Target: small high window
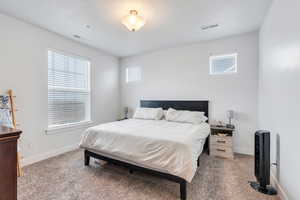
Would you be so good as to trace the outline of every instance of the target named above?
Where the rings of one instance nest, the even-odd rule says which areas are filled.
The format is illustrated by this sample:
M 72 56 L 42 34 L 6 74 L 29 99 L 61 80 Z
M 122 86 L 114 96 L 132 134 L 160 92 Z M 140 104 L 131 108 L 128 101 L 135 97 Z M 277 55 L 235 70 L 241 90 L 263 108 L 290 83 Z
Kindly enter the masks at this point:
M 209 61 L 210 59 L 210 75 L 214 75 L 229 74 L 237 73 L 237 53 L 233 54 L 231 54 L 215 56 L 210 56 Z
M 129 67 L 127 68 L 126 69 L 126 83 L 133 82 L 141 81 L 141 68 L 139 67 Z

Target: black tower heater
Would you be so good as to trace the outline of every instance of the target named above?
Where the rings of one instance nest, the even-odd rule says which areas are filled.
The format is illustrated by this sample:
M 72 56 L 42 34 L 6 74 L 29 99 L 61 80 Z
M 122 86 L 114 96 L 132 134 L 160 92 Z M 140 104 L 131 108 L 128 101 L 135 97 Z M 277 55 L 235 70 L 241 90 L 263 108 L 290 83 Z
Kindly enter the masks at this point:
M 257 181 L 258 182 L 249 182 L 252 188 L 262 193 L 270 195 L 276 195 L 277 193 L 275 189 L 273 187 L 269 186 L 270 184 L 270 132 L 268 131 L 257 131 L 255 134 L 255 174 Z

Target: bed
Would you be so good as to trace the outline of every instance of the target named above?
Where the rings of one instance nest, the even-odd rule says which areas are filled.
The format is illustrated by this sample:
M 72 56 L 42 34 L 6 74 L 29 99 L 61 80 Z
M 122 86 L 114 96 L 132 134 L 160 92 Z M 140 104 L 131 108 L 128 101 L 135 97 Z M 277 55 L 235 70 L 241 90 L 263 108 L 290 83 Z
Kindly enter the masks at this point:
M 186 123 L 171 122 L 164 120 L 153 120 L 130 119 L 103 124 L 90 128 L 83 134 L 80 146 L 84 150 L 85 165 L 89 165 L 90 156 L 96 158 L 129 168 L 130 172 L 138 170 L 176 182 L 180 184 L 180 195 L 182 200 L 185 200 L 187 196 L 186 191 L 187 183 L 191 182 L 199 164 L 199 158 L 202 152 L 206 150 L 209 154 L 208 143 L 210 130 L 208 123 L 202 123 L 197 125 Z M 164 109 L 172 108 L 180 110 L 200 111 L 204 112 L 206 117 L 208 117 L 208 101 L 141 101 L 141 107 L 157 108 L 161 107 Z

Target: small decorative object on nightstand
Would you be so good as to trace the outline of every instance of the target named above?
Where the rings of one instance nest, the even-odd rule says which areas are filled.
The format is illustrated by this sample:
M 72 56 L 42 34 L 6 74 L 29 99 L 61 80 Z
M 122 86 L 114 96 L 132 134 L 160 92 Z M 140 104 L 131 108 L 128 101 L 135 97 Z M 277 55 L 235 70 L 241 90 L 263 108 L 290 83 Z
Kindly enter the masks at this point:
M 129 108 L 128 107 L 124 107 L 125 120 L 126 119 L 128 119 Z
M 232 125 L 232 119 L 234 119 L 234 111 L 232 110 L 228 110 L 227 112 L 227 116 L 229 120 L 229 124 L 226 125 L 227 129 L 228 128 L 234 129 L 234 125 Z
M 210 155 L 215 156 L 232 159 L 234 158 L 233 147 L 233 143 L 232 139 L 234 128 L 228 128 L 225 126 L 220 127 L 222 126 L 211 125 L 211 129 L 210 146 Z

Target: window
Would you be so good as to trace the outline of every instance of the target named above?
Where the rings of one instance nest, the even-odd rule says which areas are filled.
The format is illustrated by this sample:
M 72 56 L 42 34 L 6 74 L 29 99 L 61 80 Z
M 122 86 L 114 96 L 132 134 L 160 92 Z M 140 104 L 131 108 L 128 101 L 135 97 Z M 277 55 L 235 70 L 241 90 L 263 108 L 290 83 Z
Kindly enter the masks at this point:
M 90 89 L 90 62 L 86 60 L 73 56 L 65 55 L 61 53 L 52 51 L 48 51 L 48 128 L 66 125 L 64 126 L 75 124 L 81 122 L 85 122 L 90 121 L 90 98 L 91 94 Z
M 127 83 L 132 82 L 140 81 L 141 79 L 141 68 L 139 67 L 128 67 L 130 68 L 126 68 L 126 81 Z
M 225 55 L 215 56 L 211 56 L 210 59 L 210 75 L 228 74 L 237 73 L 237 54 L 235 53 L 236 54 Z

